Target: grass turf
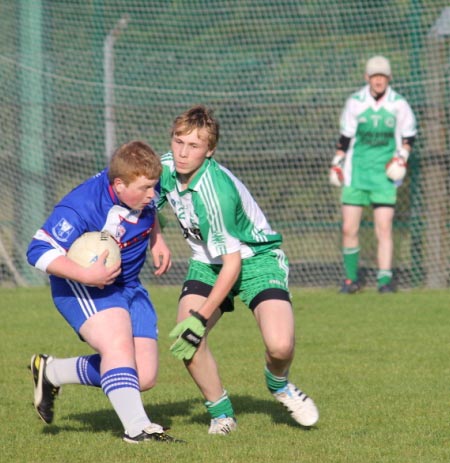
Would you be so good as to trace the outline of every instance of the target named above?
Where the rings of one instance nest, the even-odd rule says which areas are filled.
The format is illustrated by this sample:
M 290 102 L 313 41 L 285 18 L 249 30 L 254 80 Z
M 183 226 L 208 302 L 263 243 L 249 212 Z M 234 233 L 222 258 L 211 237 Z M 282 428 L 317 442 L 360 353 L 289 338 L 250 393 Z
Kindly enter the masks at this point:
M 65 386 L 57 401 L 54 425 L 46 426 L 37 417 L 32 406 L 32 382 L 27 366 L 32 353 L 43 352 L 62 357 L 91 353 L 89 347 L 80 341 L 53 307 L 48 288 L 18 289 L 1 289 L 2 322 L 0 328 L 2 351 L 0 367 L 1 401 L 0 442 L 2 461 L 12 462 L 173 462 L 190 461 L 198 463 L 216 461 L 251 463 L 255 462 L 350 463 L 433 463 L 450 461 L 449 385 L 450 381 L 449 350 L 449 292 L 417 290 L 379 296 L 372 290 L 351 296 L 337 294 L 335 290 L 292 290 L 297 329 L 297 352 L 291 371 L 291 380 L 315 399 L 322 416 L 317 426 L 306 431 L 293 422 L 280 404 L 274 401 L 265 389 L 263 371 L 263 346 L 251 312 L 238 302 L 235 313 L 226 315 L 210 335 L 210 343 L 218 361 L 223 381 L 232 399 L 238 419 L 238 431 L 226 437 L 207 435 L 208 419 L 200 395 L 181 363 L 170 355 L 168 333 L 174 324 L 178 288 L 156 286 L 149 288 L 160 317 L 160 375 L 157 387 L 143 394 L 146 409 L 153 421 L 169 426 L 173 435 L 189 442 L 185 445 L 155 443 L 133 446 L 121 442 L 122 428 L 102 390 L 74 385 Z

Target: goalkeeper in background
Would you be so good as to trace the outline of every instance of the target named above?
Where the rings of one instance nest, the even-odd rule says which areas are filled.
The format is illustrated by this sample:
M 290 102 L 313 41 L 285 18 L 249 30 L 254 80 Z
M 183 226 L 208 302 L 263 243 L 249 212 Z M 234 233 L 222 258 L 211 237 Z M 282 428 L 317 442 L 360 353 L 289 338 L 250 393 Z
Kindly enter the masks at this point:
M 390 63 L 384 56 L 375 56 L 367 60 L 365 74 L 367 85 L 349 97 L 340 118 L 340 136 L 330 171 L 330 183 L 335 186 L 342 187 L 341 199 L 342 209 L 342 241 L 345 278 L 340 293 L 353 294 L 362 288 L 358 276 L 360 249 L 358 234 L 364 206 L 372 205 L 374 217 L 375 233 L 378 242 L 377 255 L 378 266 L 377 285 L 379 293 L 390 293 L 395 291 L 392 279 L 393 237 L 392 228 L 398 187 L 405 177 L 407 161 L 411 151 L 416 133 L 416 122 L 415 117 L 407 101 L 389 86 L 392 75 Z
M 194 106 L 175 119 L 172 128 L 171 151 L 162 157 L 161 195 L 160 208 L 168 202 L 177 218 L 183 234 L 192 251 L 192 256 L 179 300 L 177 325 L 170 334 L 175 340 L 170 349 L 174 356 L 182 360 L 206 400 L 205 404 L 211 418 L 209 434 L 225 435 L 236 429 L 236 420 L 231 401 L 220 380 L 217 364 L 207 344 L 207 335 L 224 313 L 234 310 L 234 297 L 238 295 L 250 309 L 260 330 L 265 347 L 265 367 L 262 373 L 268 389 L 276 399 L 284 405 L 299 424 L 310 427 L 317 422 L 319 415 L 313 400 L 293 385 L 288 378 L 289 368 L 293 359 L 295 346 L 294 319 L 288 287 L 289 263 L 280 247 L 282 236 L 271 228 L 263 213 L 243 183 L 212 158 L 219 138 L 219 125 L 212 112 L 203 106 Z

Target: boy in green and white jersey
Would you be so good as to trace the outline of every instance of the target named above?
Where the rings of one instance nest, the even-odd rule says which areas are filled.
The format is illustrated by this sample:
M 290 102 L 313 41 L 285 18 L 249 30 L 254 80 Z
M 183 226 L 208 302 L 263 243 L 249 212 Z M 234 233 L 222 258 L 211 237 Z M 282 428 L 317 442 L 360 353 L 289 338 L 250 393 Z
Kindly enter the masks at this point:
M 179 301 L 177 325 L 170 334 L 175 340 L 171 347 L 172 354 L 183 361 L 206 401 L 205 405 L 211 417 L 210 434 L 227 434 L 237 428 L 232 403 L 222 385 L 215 360 L 207 344 L 207 335 L 223 314 L 234 309 L 233 297 L 238 295 L 251 310 L 259 327 L 266 350 L 265 378 L 268 389 L 290 412 L 295 420 L 303 426 L 312 426 L 318 421 L 318 411 L 312 399 L 288 381 L 288 373 L 294 354 L 295 344 L 294 319 L 288 287 L 289 262 L 280 247 L 282 236 L 271 228 L 262 211 L 242 182 L 212 158 L 219 138 L 219 125 L 212 112 L 203 106 L 195 106 L 175 119 L 172 129 L 171 152 L 162 157 L 163 169 L 159 207 L 169 203 L 179 222 L 184 236 L 193 251 Z
M 162 157 L 162 161 L 167 168 L 164 172 L 165 177 L 162 183 L 165 196 L 170 198 L 171 203 L 175 203 L 174 211 L 177 217 L 185 238 L 192 249 L 193 259 L 210 264 L 222 264 L 221 255 L 239 250 L 243 259 L 274 249 L 278 248 L 282 241 L 281 235 L 271 229 L 264 215 L 242 183 L 228 170 L 215 161 L 212 157 L 206 158 L 195 176 L 186 189 L 180 191 L 177 187 L 177 174 L 172 152 Z M 208 237 L 208 241 L 204 241 L 201 237 Z M 286 287 L 283 282 L 282 288 Z
M 361 288 L 357 277 L 360 247 L 358 237 L 359 226 L 361 222 L 363 207 L 372 205 L 374 212 L 375 231 L 378 242 L 378 264 L 377 285 L 380 293 L 394 292 L 395 288 L 392 283 L 392 260 L 393 250 L 392 227 L 398 187 L 406 174 L 406 166 L 416 133 L 416 119 L 407 101 L 390 87 L 391 71 L 389 60 L 381 56 L 375 56 L 367 61 L 365 78 L 368 84 L 353 95 L 346 102 L 340 121 L 340 136 L 330 172 L 330 183 L 336 186 L 343 186 L 341 197 L 343 222 L 342 237 L 345 279 L 341 289 L 341 293 L 354 293 Z

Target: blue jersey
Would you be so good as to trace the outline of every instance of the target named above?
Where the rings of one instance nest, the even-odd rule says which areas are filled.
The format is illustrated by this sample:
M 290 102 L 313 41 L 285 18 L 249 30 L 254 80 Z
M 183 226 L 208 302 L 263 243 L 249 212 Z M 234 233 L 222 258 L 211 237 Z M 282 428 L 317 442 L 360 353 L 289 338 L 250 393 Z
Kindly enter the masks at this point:
M 71 191 L 57 204 L 45 223 L 36 233 L 28 248 L 27 255 L 28 263 L 45 272 L 48 265 L 59 255 L 65 255 L 73 242 L 81 235 L 90 231 L 108 231 L 117 241 L 121 249 L 121 273 L 116 280 L 116 284 L 127 284 L 139 281 L 138 276 L 145 262 L 151 232 L 155 223 L 156 205 L 154 200 L 142 210 L 132 210 L 120 202 L 111 186 L 105 169 Z

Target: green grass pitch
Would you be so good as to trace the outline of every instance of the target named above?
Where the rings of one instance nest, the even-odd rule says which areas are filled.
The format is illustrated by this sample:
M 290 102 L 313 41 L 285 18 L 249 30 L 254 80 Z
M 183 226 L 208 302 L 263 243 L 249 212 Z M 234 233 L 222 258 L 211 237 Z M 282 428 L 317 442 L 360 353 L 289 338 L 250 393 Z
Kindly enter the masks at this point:
M 1 310 L 1 395 L 0 436 L 1 460 L 7 462 L 106 462 L 207 462 L 218 461 L 238 463 L 274 462 L 291 463 L 433 463 L 450 461 L 450 363 L 449 359 L 450 307 L 449 291 L 416 290 L 380 296 L 372 289 L 353 296 L 338 295 L 335 290 L 292 290 L 297 329 L 296 357 L 291 370 L 291 380 L 314 398 L 320 410 L 321 418 L 317 426 L 310 430 L 303 430 L 293 422 L 280 404 L 274 401 L 265 389 L 263 371 L 263 346 L 250 311 L 238 302 L 235 313 L 224 316 L 210 336 L 210 343 L 218 361 L 224 384 L 232 399 L 238 419 L 238 432 L 225 437 L 207 435 L 208 419 L 200 395 L 181 363 L 170 356 L 168 332 L 174 325 L 178 288 L 151 286 L 150 290 L 160 317 L 160 373 L 158 386 L 142 395 L 151 420 L 170 427 L 173 435 L 187 440 L 186 446 L 158 443 L 133 446 L 121 442 L 121 426 L 102 390 L 72 385 L 64 387 L 56 405 L 54 425 L 46 426 L 39 420 L 32 406 L 32 381 L 27 365 L 34 352 L 50 353 L 56 356 L 74 356 L 91 352 L 87 345 L 81 342 L 53 307 L 48 288 L 0 290 Z

